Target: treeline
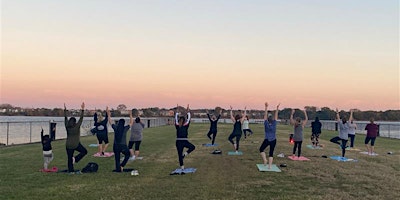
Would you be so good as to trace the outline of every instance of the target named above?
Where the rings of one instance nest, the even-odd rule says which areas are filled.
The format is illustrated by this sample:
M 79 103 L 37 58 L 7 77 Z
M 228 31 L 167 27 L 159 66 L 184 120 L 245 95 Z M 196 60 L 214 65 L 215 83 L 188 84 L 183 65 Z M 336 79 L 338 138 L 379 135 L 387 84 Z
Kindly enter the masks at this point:
M 55 108 L 51 109 L 47 108 L 27 108 L 15 107 L 9 104 L 0 104 L 0 115 L 7 116 L 63 116 L 63 108 Z M 374 111 L 362 111 L 356 109 L 353 114 L 355 119 L 361 121 L 367 121 L 373 118 L 377 121 L 400 121 L 400 110 Z M 307 106 L 306 109 L 307 115 L 311 121 L 317 117 L 322 120 L 334 120 L 336 116 L 336 111 L 326 107 L 319 108 L 312 106 Z M 137 112 L 143 117 L 173 117 L 173 112 L 176 108 L 165 109 L 167 108 L 150 107 L 152 108 L 133 109 L 133 112 Z M 129 112 L 132 112 L 123 104 L 119 104 L 116 109 L 111 108 L 112 116 L 129 116 Z M 191 111 L 194 117 L 205 117 L 207 111 L 213 113 L 215 109 L 195 109 Z M 262 119 L 264 115 L 264 110 L 251 110 L 247 112 L 251 119 L 252 118 Z M 285 108 L 280 110 L 278 115 L 280 119 L 290 119 L 291 108 Z M 86 110 L 85 116 L 93 116 L 95 111 L 100 111 L 105 112 L 102 110 Z M 297 109 L 294 116 L 304 118 L 303 112 Z M 222 117 L 229 117 L 229 110 L 222 109 Z M 350 111 L 340 111 L 340 116 L 344 116 L 349 117 Z M 75 115 L 79 115 L 79 110 L 72 110 L 71 113 Z M 236 109 L 235 113 L 239 113 L 241 111 Z M 186 108 L 181 107 L 178 109 L 183 110 Z

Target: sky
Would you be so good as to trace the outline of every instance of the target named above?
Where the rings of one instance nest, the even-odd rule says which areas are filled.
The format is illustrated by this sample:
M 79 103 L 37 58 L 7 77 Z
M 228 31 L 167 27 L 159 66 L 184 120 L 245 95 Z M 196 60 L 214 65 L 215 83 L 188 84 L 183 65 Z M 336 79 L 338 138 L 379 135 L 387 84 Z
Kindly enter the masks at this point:
M 306 106 L 326 107 L 343 109 L 378 110 L 400 109 L 399 34 L 399 0 L 349 0 L 322 1 L 316 0 L 282 0 L 278 1 L 262 0 L 201 0 L 174 1 L 152 0 L 141 1 L 77 0 L 1 0 L 1 35 L 0 102 L 23 107 L 62 107 L 65 101 L 67 107 L 78 108 L 83 100 L 89 109 L 110 107 L 114 108 L 123 103 L 129 108 L 159 107 L 164 108 L 190 104 L 191 108 L 213 108 L 220 106 L 227 109 L 230 105 L 235 109 L 263 109 L 266 100 L 272 109 L 280 102 L 282 108 L 302 108 Z

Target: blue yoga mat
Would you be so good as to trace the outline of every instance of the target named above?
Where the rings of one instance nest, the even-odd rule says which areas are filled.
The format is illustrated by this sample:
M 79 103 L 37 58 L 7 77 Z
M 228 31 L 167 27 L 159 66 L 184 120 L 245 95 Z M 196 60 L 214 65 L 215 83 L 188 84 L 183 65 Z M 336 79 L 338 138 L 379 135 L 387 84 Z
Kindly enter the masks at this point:
M 214 145 L 213 145 L 209 143 L 205 144 L 203 144 L 203 146 L 208 147 L 218 146 L 219 145 L 215 143 Z
M 239 151 L 237 152 L 233 151 L 229 151 L 228 154 L 229 155 L 243 155 L 243 152 Z
M 274 164 L 271 165 L 271 169 L 268 169 L 268 163 L 267 165 L 261 164 L 256 164 L 257 168 L 258 166 L 259 171 L 275 172 L 281 172 L 281 170 Z
M 357 162 L 357 160 L 353 159 L 345 158 L 347 157 L 335 156 L 330 156 L 331 159 L 343 162 Z
M 98 147 L 98 144 L 90 144 L 87 146 L 92 147 Z
M 317 146 L 318 147 L 314 147 L 313 145 L 307 145 L 306 144 L 307 148 L 312 149 L 322 149 L 324 148 Z
M 180 174 L 194 173 L 196 172 L 196 168 L 187 168 L 183 169 L 177 168 L 179 169 L 176 169 L 170 173 L 171 175 Z

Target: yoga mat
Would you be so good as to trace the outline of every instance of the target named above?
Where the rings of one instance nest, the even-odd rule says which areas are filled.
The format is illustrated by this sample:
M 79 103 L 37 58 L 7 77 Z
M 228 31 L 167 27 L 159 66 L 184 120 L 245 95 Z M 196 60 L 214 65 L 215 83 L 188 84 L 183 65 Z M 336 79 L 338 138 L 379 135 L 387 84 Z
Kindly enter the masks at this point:
M 261 164 L 256 164 L 256 165 L 258 168 L 258 170 L 264 172 L 264 171 L 269 172 L 281 172 L 281 170 L 274 164 L 271 165 L 271 169 L 268 169 L 268 163 L 267 165 Z
M 114 153 L 112 152 L 104 152 L 104 155 L 97 153 L 92 156 L 96 157 L 110 157 L 114 156 Z
M 347 157 L 335 156 L 330 156 L 331 159 L 343 162 L 357 162 L 357 160 L 353 159 L 345 158 Z
M 367 153 L 369 152 L 361 152 L 359 153 L 371 156 L 377 156 L 379 154 L 373 153 L 371 155 Z
M 60 170 L 56 172 L 60 173 L 64 173 L 77 174 L 83 174 L 80 170 L 76 170 L 73 172 L 68 172 L 68 169 L 64 169 L 66 170 Z
M 90 144 L 87 146 L 92 147 L 98 147 L 98 144 Z
M 219 145 L 215 143 L 214 145 L 213 145 L 209 143 L 205 144 L 201 144 L 206 147 L 212 147 L 217 146 Z
M 296 161 L 308 161 L 311 160 L 303 156 L 298 157 L 296 156 L 288 156 L 289 159 Z
M 312 149 L 324 149 L 322 147 L 318 146 L 314 147 L 313 145 L 307 145 L 306 144 L 307 148 Z
M 183 169 L 177 168 L 179 169 L 176 169 L 169 174 L 172 175 L 177 175 L 191 173 L 195 173 L 197 169 L 195 168 L 187 168 Z
M 44 172 L 48 172 L 46 173 L 53 172 L 58 172 L 58 168 L 57 167 L 53 167 L 50 169 L 42 169 L 39 171 Z
M 130 172 L 134 170 L 133 168 L 124 168 L 122 172 L 126 172 Z M 116 170 L 111 171 L 113 172 L 117 172 Z M 120 172 L 118 172 L 118 173 L 122 173 Z
M 239 151 L 237 152 L 233 151 L 229 151 L 228 154 L 229 155 L 243 155 L 243 152 Z
M 346 150 L 355 151 L 361 151 L 361 150 L 356 148 L 352 148 L 348 149 L 346 147 Z

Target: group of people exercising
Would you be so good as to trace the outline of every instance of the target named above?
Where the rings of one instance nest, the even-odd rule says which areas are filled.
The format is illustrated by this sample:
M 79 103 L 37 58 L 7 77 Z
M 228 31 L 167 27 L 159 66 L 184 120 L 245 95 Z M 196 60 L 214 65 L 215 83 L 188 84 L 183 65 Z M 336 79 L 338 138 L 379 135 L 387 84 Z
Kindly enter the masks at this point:
M 134 120 L 132 113 L 130 113 L 130 121 L 127 126 L 124 119 L 120 119 L 114 124 L 112 120 L 110 111 L 107 106 L 106 111 L 106 115 L 104 119 L 100 113 L 94 115 L 95 122 L 94 126 L 98 141 L 98 156 L 103 156 L 108 146 L 108 136 L 107 123 L 109 123 L 114 131 L 114 141 L 113 150 L 115 157 L 115 172 L 122 172 L 124 167 L 129 160 L 133 160 L 138 157 L 144 125 L 137 116 Z M 65 125 L 67 133 L 66 146 L 68 168 L 68 172 L 75 173 L 74 164 L 78 162 L 87 154 L 87 150 L 80 142 L 80 129 L 83 119 L 85 104 L 82 102 L 80 118 L 77 122 L 75 117 L 67 118 L 67 110 L 64 103 L 64 109 Z M 264 124 L 264 140 L 259 148 L 259 150 L 264 166 L 268 164 L 268 168 L 272 167 L 274 150 L 277 142 L 276 137 L 276 129 L 278 121 L 279 103 L 276 107 L 274 115 L 268 112 L 268 102 L 265 103 Z M 188 141 L 188 133 L 191 117 L 189 105 L 188 104 L 184 116 L 178 111 L 179 105 L 175 111 L 176 146 L 180 168 L 184 170 L 184 165 L 183 161 L 185 157 L 195 150 L 195 146 Z M 350 137 L 351 141 L 350 149 L 354 147 L 355 130 L 357 127 L 353 121 L 353 110 L 351 110 L 349 122 L 344 115 L 340 118 L 338 110 L 336 108 L 336 119 L 338 123 L 339 136 L 332 138 L 331 142 L 341 145 L 342 151 L 342 157 L 344 157 L 346 151 L 348 138 Z M 230 108 L 230 117 L 233 123 L 233 132 L 229 135 L 228 140 L 232 145 L 236 154 L 239 150 L 240 140 L 243 132 L 253 134 L 248 125 L 249 123 L 246 109 L 240 114 L 233 115 L 232 106 Z M 305 118 L 303 121 L 300 117 L 293 118 L 295 111 L 293 108 L 290 117 L 290 124 L 294 127 L 293 139 L 294 143 L 293 152 L 293 158 L 300 157 L 303 138 L 303 132 L 308 120 L 307 111 L 303 110 Z M 366 125 L 367 134 L 365 144 L 369 155 L 374 154 L 374 145 L 378 130 L 378 127 L 371 118 L 370 124 Z M 41 132 L 44 162 L 44 168 L 46 170 L 53 157 L 51 141 L 47 135 L 43 136 L 43 131 Z M 210 128 L 207 136 L 212 142 L 214 146 L 217 133 L 217 125 L 221 115 L 222 109 L 219 109 L 218 116 L 210 115 L 207 110 L 207 115 L 210 122 Z M 311 140 L 314 148 L 320 146 L 319 141 L 322 125 L 317 117 L 311 124 L 312 132 Z M 131 129 L 131 136 L 128 146 L 126 142 L 126 135 L 129 129 Z M 268 160 L 264 150 L 269 146 Z M 120 156 L 121 153 L 125 156 L 121 164 Z M 78 155 L 74 156 L 74 151 L 78 151 Z M 135 150 L 132 149 L 135 143 Z M 184 151 L 185 147 L 188 150 Z

